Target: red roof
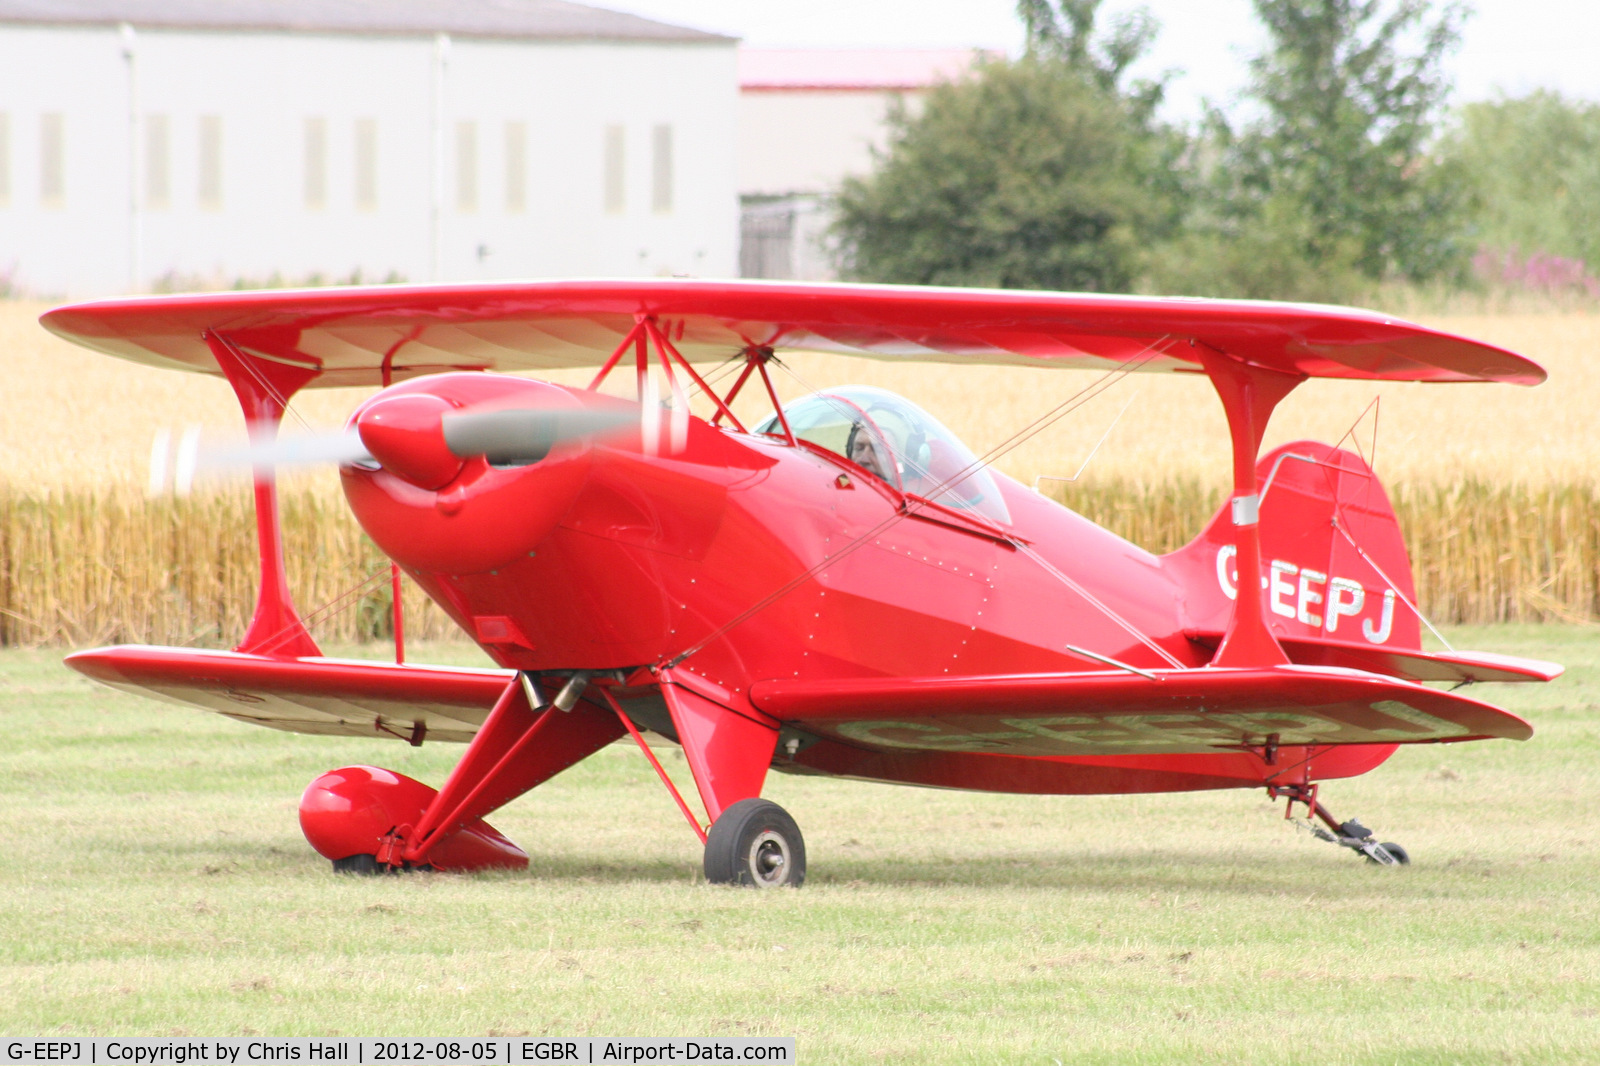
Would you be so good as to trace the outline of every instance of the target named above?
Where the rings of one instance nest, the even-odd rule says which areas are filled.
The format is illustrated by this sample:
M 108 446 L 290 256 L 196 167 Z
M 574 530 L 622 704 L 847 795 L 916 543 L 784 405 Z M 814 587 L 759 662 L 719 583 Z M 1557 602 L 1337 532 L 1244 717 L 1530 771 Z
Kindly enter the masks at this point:
M 924 89 L 962 75 L 983 57 L 999 55 L 975 49 L 911 50 L 881 50 L 763 49 L 740 48 L 738 58 L 741 91 L 899 91 Z

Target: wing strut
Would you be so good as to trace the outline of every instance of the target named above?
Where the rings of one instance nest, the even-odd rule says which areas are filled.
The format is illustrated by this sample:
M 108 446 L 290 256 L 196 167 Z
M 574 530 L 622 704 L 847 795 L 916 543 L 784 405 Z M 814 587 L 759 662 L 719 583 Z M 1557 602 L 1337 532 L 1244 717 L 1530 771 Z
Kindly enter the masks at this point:
M 1259 587 L 1261 556 L 1258 518 L 1260 501 L 1256 475 L 1257 456 L 1271 412 L 1306 376 L 1290 374 L 1244 362 L 1197 342 L 1195 349 L 1224 407 L 1228 421 L 1232 447 L 1234 484 L 1230 507 L 1235 542 L 1239 592 L 1234 601 L 1233 613 L 1211 666 L 1249 667 L 1288 664 L 1289 660 L 1266 625 Z
M 713 424 L 726 417 L 739 432 L 748 432 L 728 406 L 748 373 L 748 368 L 726 400 L 720 397 L 706 383 L 673 343 L 654 316 L 641 313 L 635 316 L 636 324 L 604 363 L 587 388 L 591 391 L 597 390 L 616 366 L 630 346 L 635 347 L 635 355 L 639 402 L 645 403 L 647 396 L 647 378 L 650 372 L 650 351 L 652 347 L 677 402 L 685 400 L 675 378 L 674 363 L 678 365 L 717 408 Z
M 321 655 L 292 604 L 286 576 L 274 469 L 260 464 L 253 471 L 260 568 L 260 583 L 255 613 L 245 635 L 235 651 L 286 657 L 316 657 Z M 276 436 L 290 397 L 320 375 L 320 369 L 264 359 L 248 354 L 212 329 L 204 332 L 204 339 L 239 400 L 253 445 L 269 444 Z

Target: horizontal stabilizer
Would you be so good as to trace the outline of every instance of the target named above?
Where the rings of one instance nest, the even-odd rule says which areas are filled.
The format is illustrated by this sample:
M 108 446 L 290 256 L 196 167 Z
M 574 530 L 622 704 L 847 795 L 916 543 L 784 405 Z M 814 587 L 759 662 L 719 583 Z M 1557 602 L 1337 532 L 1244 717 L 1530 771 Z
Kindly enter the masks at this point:
M 1553 680 L 1564 672 L 1564 667 L 1556 663 L 1491 653 L 1463 651 L 1436 653 L 1365 643 L 1326 639 L 1292 638 L 1278 635 L 1278 642 L 1291 662 L 1304 665 L 1342 667 L 1420 682 L 1545 682 Z M 1201 632 L 1189 634 L 1198 643 L 1213 648 L 1221 641 L 1221 632 Z
M 474 735 L 515 673 L 507 670 L 460 668 L 321 658 L 279 658 L 226 651 L 139 645 L 123 645 L 75 653 L 64 661 L 75 670 L 113 688 L 222 714 L 233 719 L 292 732 L 323 735 L 398 737 L 418 744 L 425 739 L 465 742 Z
M 1208 668 L 1148 672 L 1148 677 L 1121 671 L 965 677 L 762 681 L 750 689 L 755 706 L 789 725 L 874 750 L 936 750 L 1048 756 L 1200 753 L 1292 745 L 1431 743 L 1496 738 L 1525 740 L 1533 728 L 1521 718 L 1481 702 L 1409 682 L 1349 669 L 1292 665 L 1249 669 Z

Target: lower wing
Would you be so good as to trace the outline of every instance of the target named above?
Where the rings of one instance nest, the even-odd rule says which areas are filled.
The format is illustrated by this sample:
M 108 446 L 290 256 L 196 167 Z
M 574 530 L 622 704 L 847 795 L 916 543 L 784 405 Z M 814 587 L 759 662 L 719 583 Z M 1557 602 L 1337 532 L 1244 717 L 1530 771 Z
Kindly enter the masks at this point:
M 242 721 L 293 732 L 326 735 L 397 737 L 419 745 L 423 739 L 467 741 L 474 735 L 515 673 L 507 670 L 459 668 L 320 658 L 279 658 L 234 652 L 142 645 L 124 645 L 75 653 L 65 663 L 94 680 L 118 689 L 215 712 Z
M 1338 667 L 1289 665 L 1246 669 L 1201 668 L 1132 674 L 1120 671 L 1000 676 L 762 681 L 751 687 L 751 699 L 760 710 L 796 728 L 875 750 L 935 750 L 1047 756 L 1204 753 L 1301 746 L 1451 742 L 1495 738 L 1523 740 L 1532 736 L 1532 727 L 1520 717 L 1478 701 L 1404 680 Z

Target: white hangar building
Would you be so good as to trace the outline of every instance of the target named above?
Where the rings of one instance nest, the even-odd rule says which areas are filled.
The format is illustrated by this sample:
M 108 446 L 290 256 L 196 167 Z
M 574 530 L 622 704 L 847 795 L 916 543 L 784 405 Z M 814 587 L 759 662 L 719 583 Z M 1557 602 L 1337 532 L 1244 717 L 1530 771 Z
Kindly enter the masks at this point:
M 557 0 L 0 0 L 0 290 L 77 297 L 208 283 L 400 278 L 416 281 L 571 275 L 735 275 L 738 264 L 736 41 L 730 38 Z

